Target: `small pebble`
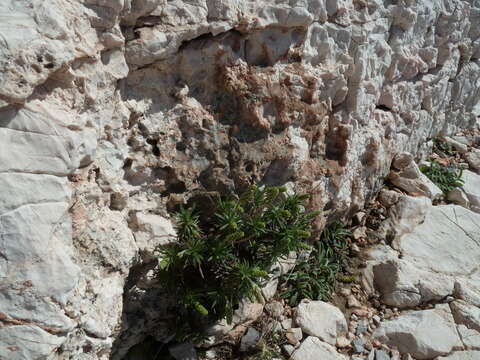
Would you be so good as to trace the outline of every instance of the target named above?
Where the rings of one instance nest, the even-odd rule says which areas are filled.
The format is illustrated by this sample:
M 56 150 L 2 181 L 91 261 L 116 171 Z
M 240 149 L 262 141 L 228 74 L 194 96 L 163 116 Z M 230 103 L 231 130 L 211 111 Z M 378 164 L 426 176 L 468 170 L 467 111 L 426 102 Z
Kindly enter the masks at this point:
M 347 329 L 351 332 L 355 333 L 355 331 L 357 327 L 357 325 L 358 325 L 356 321 L 351 321 L 349 325 L 349 329 Z
M 368 331 L 368 322 L 364 319 L 362 319 L 358 324 L 356 328 L 356 332 L 355 332 L 357 336 L 363 334 Z
M 365 344 L 365 340 L 359 338 L 355 338 L 352 343 L 354 352 L 357 353 L 363 353 L 365 350 L 364 346 Z
M 391 353 L 391 360 L 400 360 L 401 358 L 400 352 L 396 350 L 392 350 Z
M 350 248 L 351 252 L 355 255 L 361 254 L 360 253 L 361 251 L 357 244 L 352 244 Z
M 351 290 L 348 288 L 343 288 L 340 290 L 340 294 L 345 297 L 349 296 L 350 294 L 351 296 Z
M 360 308 L 355 308 L 353 311 L 354 314 L 360 317 L 367 317 L 369 314 L 369 310 L 364 307 Z
M 248 328 L 248 330 L 246 334 L 242 337 L 240 345 L 240 351 L 244 352 L 249 350 L 255 347 L 259 340 L 261 336 L 261 335 L 256 329 L 252 328 Z
M 380 347 L 381 346 L 381 342 L 379 340 L 375 339 L 374 341 L 373 339 L 372 345 L 376 348 Z
M 362 305 L 355 296 L 351 295 L 350 294 L 347 298 L 347 306 L 350 308 L 361 308 L 362 306 Z
M 390 360 L 390 356 L 389 356 L 388 352 L 387 352 L 383 350 L 377 350 L 379 349 L 375 350 L 375 360 Z
M 349 339 L 343 336 L 341 336 L 336 339 L 336 346 L 340 348 L 345 348 L 349 346 L 351 342 Z
M 390 309 L 386 309 L 385 312 L 385 318 L 388 319 L 392 318 L 394 314 L 392 310 Z
M 381 347 L 381 349 L 387 352 L 387 353 L 389 352 L 389 348 L 386 344 L 382 344 Z
M 288 342 L 292 345 L 296 345 L 300 342 L 299 341 L 293 332 L 287 331 L 285 334 L 285 336 Z
M 292 324 L 293 322 L 291 318 L 287 318 L 285 319 L 281 322 L 282 326 L 285 330 L 292 328 Z

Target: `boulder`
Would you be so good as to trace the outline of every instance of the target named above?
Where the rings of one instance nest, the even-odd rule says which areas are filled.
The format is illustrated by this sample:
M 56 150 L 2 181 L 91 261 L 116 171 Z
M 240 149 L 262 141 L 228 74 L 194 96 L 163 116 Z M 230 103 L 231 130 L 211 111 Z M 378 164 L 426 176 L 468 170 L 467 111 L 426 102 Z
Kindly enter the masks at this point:
M 427 214 L 423 223 L 418 226 L 411 232 L 394 241 L 393 247 L 402 252 L 404 259 L 413 263 L 420 268 L 446 275 L 467 275 L 477 269 L 480 252 L 480 233 L 478 226 L 480 222 L 480 216 L 462 207 L 454 205 L 441 205 L 433 207 Z
M 473 149 L 472 151 L 465 154 L 464 156 L 471 169 L 477 173 L 480 173 L 480 149 Z
M 430 209 L 432 205 L 431 200 L 426 197 L 414 197 L 405 195 L 399 197 L 395 204 L 389 208 L 387 219 L 381 224 L 380 232 L 386 235 L 390 235 L 392 237 L 399 237 L 412 231 L 415 227 L 423 222 L 427 213 Z
M 462 189 L 466 195 L 470 203 L 470 209 L 475 212 L 480 213 L 480 175 L 479 175 L 468 170 L 464 170 L 462 175 L 462 179 L 464 182 Z
M 470 202 L 466 194 L 463 190 L 464 189 L 458 187 L 451 190 L 447 193 L 447 200 L 455 204 L 459 205 L 468 209 L 470 208 Z
M 392 170 L 387 179 L 395 186 L 411 195 L 422 195 L 434 200 L 442 197 L 443 193 L 432 181 L 421 172 L 417 165 L 413 160 L 408 163 L 406 162 L 411 158 L 402 156 L 394 161 L 393 166 L 401 169 L 397 171 Z
M 374 332 L 373 336 L 388 345 L 397 347 L 400 352 L 410 354 L 417 359 L 430 359 L 450 353 L 454 349 L 461 348 L 462 344 L 455 327 L 455 323 L 448 305 L 439 305 L 435 309 L 409 312 L 401 315 L 397 319 L 382 322 L 381 326 Z
M 316 360 L 320 359 L 325 360 L 346 360 L 345 356 L 338 353 L 334 346 L 328 344 L 313 336 L 309 336 L 302 342 L 297 350 L 291 355 L 291 360 Z
M 462 342 L 464 345 L 465 349 L 470 350 L 480 350 L 480 333 L 476 330 L 471 329 L 464 325 L 458 325 L 457 328 L 460 337 Z
M 480 359 L 480 351 L 457 351 L 447 356 L 443 356 L 436 359 L 437 360 L 475 360 Z
M 298 305 L 295 317 L 296 322 L 303 332 L 309 335 L 315 336 L 330 344 L 335 345 L 337 337 L 347 331 L 347 323 L 344 315 L 338 308 L 328 303 L 321 301 L 312 301 L 304 300 Z
M 458 324 L 462 324 L 468 327 L 468 328 L 480 331 L 480 308 L 476 306 L 469 304 L 462 300 L 457 300 L 450 303 L 451 310 L 456 323 Z
M 408 214 L 422 214 L 409 221 L 402 218 L 401 212 L 397 219 L 395 215 L 385 222 L 391 229 L 398 223 L 400 227 L 408 221 L 406 228 L 411 231 L 393 239 L 392 246 L 398 253 L 392 253 L 387 257 L 375 251 L 370 251 L 371 257 L 364 272 L 367 286 L 374 287 L 381 292 L 383 303 L 403 308 L 415 306 L 421 303 L 433 300 L 438 301 L 454 292 L 455 283 L 458 283 L 457 288 L 465 293 L 471 293 L 468 287 L 461 286 L 464 282 L 463 277 L 473 279 L 471 274 L 475 273 L 480 253 L 480 234 L 478 227 L 480 216 L 472 211 L 456 205 L 442 205 L 429 208 L 425 215 L 423 223 L 419 224 L 423 215 L 423 206 L 418 202 L 418 209 L 415 213 L 415 206 Z M 399 208 L 399 202 L 393 208 Z M 399 252 L 403 256 L 397 259 Z M 470 296 L 477 296 L 476 291 Z
M 466 303 L 480 307 L 480 280 L 477 273 L 477 277 L 472 276 L 468 278 L 461 279 L 461 278 L 457 279 L 454 286 L 454 294 L 457 299 L 464 300 Z

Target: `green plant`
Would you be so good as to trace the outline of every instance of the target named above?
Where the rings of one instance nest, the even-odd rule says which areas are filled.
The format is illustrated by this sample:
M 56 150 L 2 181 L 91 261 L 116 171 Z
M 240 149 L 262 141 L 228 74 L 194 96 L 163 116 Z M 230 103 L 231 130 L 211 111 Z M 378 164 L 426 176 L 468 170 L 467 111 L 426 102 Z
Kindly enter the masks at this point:
M 310 237 L 311 222 L 319 213 L 305 211 L 304 203 L 308 196 L 304 195 L 287 195 L 284 188 L 278 187 L 259 188 L 254 186 L 240 197 L 219 198 L 216 202 L 216 209 L 213 216 L 201 217 L 194 208 L 182 209 L 176 214 L 178 241 L 159 248 L 160 259 L 157 273 L 168 292 L 178 299 L 177 320 L 176 328 L 184 333 L 192 333 L 199 329 L 197 325 L 209 320 L 225 318 L 230 322 L 235 308 L 241 299 L 247 297 L 253 300 L 261 297 L 260 282 L 267 277 L 268 271 L 279 258 L 285 256 L 291 251 L 310 249 L 303 241 Z
M 324 229 L 320 241 L 317 242 L 315 247 L 307 260 L 302 261 L 289 273 L 282 278 L 282 292 L 281 296 L 288 301 L 291 306 L 297 305 L 299 301 L 305 298 L 316 300 L 328 300 L 333 289 L 335 282 L 336 276 L 342 268 L 345 262 L 348 245 L 347 239 L 350 233 L 343 223 L 339 221 L 335 221 Z
M 428 166 L 423 166 L 419 169 L 433 182 L 445 193 L 447 193 L 453 189 L 457 187 L 463 186 L 464 182 L 462 179 L 463 170 L 455 167 L 448 167 L 440 165 L 437 161 L 433 160 Z
M 439 139 L 435 139 L 434 141 L 433 150 L 438 153 L 442 156 L 453 156 L 457 153 L 451 144 L 446 142 Z

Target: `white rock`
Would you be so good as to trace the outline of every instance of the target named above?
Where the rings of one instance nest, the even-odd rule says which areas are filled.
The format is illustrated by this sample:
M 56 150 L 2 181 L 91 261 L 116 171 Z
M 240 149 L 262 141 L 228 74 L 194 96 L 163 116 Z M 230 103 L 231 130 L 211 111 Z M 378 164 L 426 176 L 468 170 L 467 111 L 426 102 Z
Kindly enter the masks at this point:
M 26 325 L 17 325 L 0 328 L 0 357 L 6 359 L 18 360 L 25 359 L 39 359 L 47 353 L 50 353 L 56 349 L 64 340 L 60 337 L 49 333 L 36 326 Z
M 343 314 L 339 309 L 332 305 L 321 301 L 302 301 L 297 308 L 295 319 L 296 322 L 303 332 L 309 335 L 315 336 L 330 344 L 335 345 L 336 338 L 347 331 L 347 323 Z
M 465 279 L 459 279 L 455 282 L 454 293 L 455 297 L 475 306 L 480 307 L 480 279 L 476 279 L 473 277 Z
M 451 310 L 456 323 L 466 325 L 468 328 L 480 331 L 480 308 L 469 304 L 461 300 L 457 300 L 450 303 Z
M 401 152 L 403 153 L 396 154 L 392 162 L 392 164 L 393 168 L 399 171 L 400 171 L 406 168 L 414 162 L 414 158 L 413 155 L 407 152 Z
M 460 188 L 455 188 L 451 190 L 450 190 L 447 195 L 447 199 L 455 204 L 459 205 L 468 209 L 470 208 L 470 202 L 467 196 L 464 191 Z
M 278 286 L 279 280 L 280 279 L 276 278 L 267 282 L 261 289 L 262 294 L 266 302 L 267 301 L 268 301 L 274 297 Z
M 374 337 L 390 346 L 396 346 L 401 353 L 408 353 L 417 359 L 429 359 L 448 354 L 451 350 L 462 346 L 460 339 L 456 330 L 453 318 L 447 305 L 443 305 L 431 310 L 414 311 L 402 314 L 396 319 L 383 322 L 381 326 L 374 332 Z
M 387 219 L 381 224 L 381 231 L 387 234 L 392 234 L 399 237 L 410 232 L 419 224 L 423 222 L 427 213 L 431 207 L 431 200 L 425 197 L 420 197 L 402 196 L 397 201 L 389 210 Z
M 422 195 L 434 200 L 442 197 L 443 193 L 436 185 L 423 174 L 415 163 L 413 162 L 403 168 L 400 172 L 394 171 L 390 172 L 389 177 L 389 181 L 394 185 L 412 195 Z
M 480 150 L 478 149 L 474 149 L 474 150 L 470 152 L 465 154 L 464 156 L 470 167 L 471 168 L 478 173 L 480 173 Z
M 451 145 L 455 150 L 462 154 L 463 154 L 467 153 L 468 149 L 467 145 L 460 142 L 454 139 L 449 137 L 445 137 L 444 139 L 446 143 Z
M 312 207 L 356 212 L 379 187 L 396 153 L 408 152 L 418 159 L 426 156 L 437 134 L 447 135 L 475 126 L 480 116 L 478 90 L 480 38 L 477 3 L 455 0 L 433 3 L 404 1 L 389 5 L 378 0 L 357 3 L 347 0 L 264 1 L 210 0 L 195 1 L 117 0 L 60 1 L 4 0 L 0 2 L 0 253 L 0 276 L 5 287 L 0 295 L 0 312 L 30 324 L 1 327 L 2 352 L 16 341 L 21 350 L 0 354 L 0 358 L 104 360 L 123 357 L 127 350 L 147 336 L 167 340 L 169 331 L 163 321 L 153 277 L 142 270 L 154 247 L 165 240 L 157 231 L 158 219 L 144 219 L 142 230 L 135 226 L 132 214 L 166 214 L 166 204 L 182 203 L 184 195 L 203 189 L 227 191 L 255 180 L 287 181 L 312 195 Z M 448 289 L 451 278 L 439 287 L 432 267 L 407 253 L 406 260 L 420 275 L 406 271 L 406 291 L 413 287 L 422 299 L 436 299 Z M 249 309 L 243 304 L 236 320 L 250 321 L 261 313 L 261 303 Z M 447 275 L 461 283 L 473 255 L 458 263 L 459 274 Z M 218 93 L 234 99 L 225 109 L 216 109 Z M 411 229 L 407 220 L 395 235 L 400 236 Z M 325 219 L 319 217 L 314 225 L 320 230 Z M 44 327 L 53 328 L 56 336 L 44 331 Z M 464 298 L 474 296 L 462 287 Z M 376 261 L 369 259 L 370 275 Z M 140 281 L 130 287 L 138 272 Z M 145 249 L 149 256 L 137 257 Z
M 475 360 L 479 358 L 480 356 L 480 351 L 457 351 L 447 356 L 441 357 L 440 357 L 436 360 Z
M 427 214 L 423 223 L 413 228 L 412 232 L 396 238 L 391 245 L 403 254 L 401 259 L 377 255 L 377 260 L 370 260 L 365 273 L 369 283 L 381 292 L 383 301 L 387 304 L 399 307 L 412 307 L 426 301 L 434 300 L 438 301 L 453 293 L 456 280 L 459 288 L 463 281 L 458 281 L 459 277 L 469 277 L 476 269 L 477 259 L 480 254 L 478 244 L 480 240 L 477 225 L 480 220 L 478 215 L 462 207 L 453 205 L 442 205 L 431 208 Z M 391 218 L 389 226 L 393 226 L 396 222 Z
M 475 212 L 480 213 L 480 175 L 474 173 L 468 170 L 464 170 L 462 175 L 462 179 L 464 182 L 462 189 L 466 195 L 470 203 L 470 209 Z
M 301 343 L 299 348 L 293 353 L 291 359 L 294 360 L 315 360 L 319 359 L 326 360 L 346 360 L 345 356 L 338 353 L 334 347 L 324 342 L 313 336 L 309 336 Z
M 467 350 L 480 350 L 480 332 L 476 331 L 477 330 L 470 329 L 466 326 L 464 325 L 458 325 L 457 328 L 462 342 Z

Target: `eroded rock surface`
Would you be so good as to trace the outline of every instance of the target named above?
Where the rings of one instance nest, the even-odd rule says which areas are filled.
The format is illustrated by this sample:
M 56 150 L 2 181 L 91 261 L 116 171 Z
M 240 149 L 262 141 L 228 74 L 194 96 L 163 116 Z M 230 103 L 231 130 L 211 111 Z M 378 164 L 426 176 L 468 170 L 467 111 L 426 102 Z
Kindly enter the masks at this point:
M 130 347 L 149 336 L 162 342 L 169 337 L 166 318 L 169 303 L 157 300 L 162 293 L 152 277 L 153 249 L 174 236 L 166 211 L 203 191 L 224 192 L 241 189 L 257 181 L 273 185 L 291 182 L 295 189 L 312 193 L 311 207 L 348 214 L 358 210 L 378 189 L 395 153 L 408 151 L 420 157 L 428 150 L 430 138 L 475 125 L 480 112 L 480 5 L 475 1 L 364 2 L 311 0 L 299 1 L 243 1 L 213 0 L 191 1 L 7 0 L 0 3 L 0 203 L 0 266 L 2 278 L 0 356 L 9 359 L 96 359 L 121 358 Z M 425 263 L 422 272 L 447 271 L 450 278 L 474 269 L 468 251 L 475 246 L 460 234 L 467 259 L 456 268 L 445 254 L 445 265 L 439 265 L 424 251 L 412 260 Z M 453 292 L 449 284 L 439 290 L 415 282 L 400 285 L 422 301 Z M 408 255 L 410 249 L 408 241 L 397 246 Z M 317 225 L 320 229 L 326 220 L 320 217 Z

